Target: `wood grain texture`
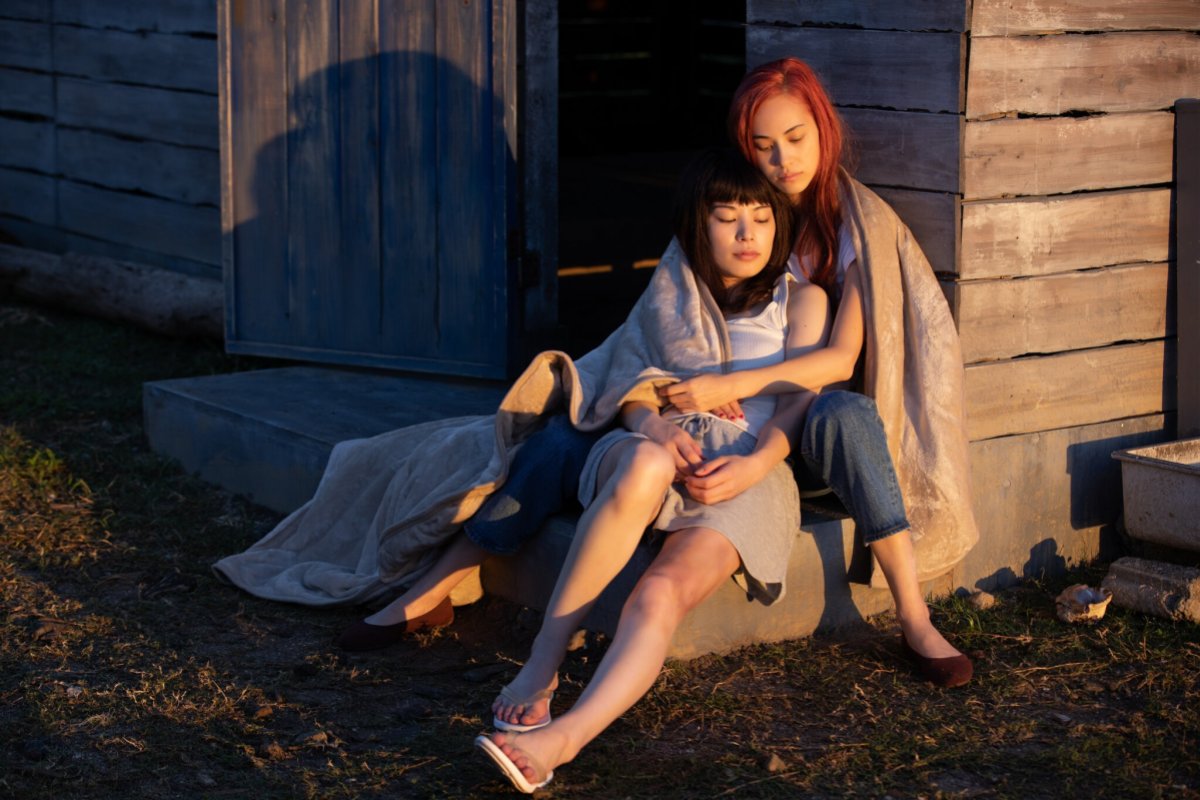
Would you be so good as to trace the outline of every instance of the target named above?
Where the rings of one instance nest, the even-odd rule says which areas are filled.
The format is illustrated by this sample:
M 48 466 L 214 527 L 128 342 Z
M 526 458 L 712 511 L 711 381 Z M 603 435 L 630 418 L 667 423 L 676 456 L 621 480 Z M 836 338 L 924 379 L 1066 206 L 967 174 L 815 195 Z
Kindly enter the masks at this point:
M 339 98 L 337 147 L 341 167 L 336 177 L 341 245 L 335 261 L 325 267 L 326 279 L 337 284 L 326 300 L 336 300 L 336 311 L 328 312 L 338 328 L 331 339 L 350 351 L 378 350 L 386 303 L 381 294 L 380 122 L 379 117 L 380 64 L 377 54 L 379 39 L 378 16 L 374 3 L 334 3 L 337 13 L 338 62 L 336 66 Z
M 547 198 L 557 198 L 559 193 L 558 169 L 559 151 L 557 123 L 559 86 L 558 66 L 559 48 L 558 6 L 553 0 L 527 0 L 524 4 L 523 101 L 521 107 L 521 185 L 523 224 L 519 227 L 524 240 L 521 249 L 521 266 L 524 331 L 537 350 L 543 349 L 537 334 L 552 330 L 558 320 L 558 206 Z
M 972 0 L 970 32 L 975 36 L 1009 36 L 1071 31 L 1196 30 L 1200 29 L 1200 0 L 1078 0 Z
M 207 92 L 215 95 L 217 91 L 216 43 L 210 39 L 155 33 L 134 33 L 56 25 L 54 29 L 55 71 L 60 74 L 77 76 L 99 81 L 110 81 Z
M 1175 334 L 1175 318 L 1168 263 L 1102 269 L 1025 279 L 962 282 L 957 285 L 958 320 L 964 361 L 968 363 L 1005 359 L 1029 354 L 1052 353 L 1103 346 L 1118 342 L 1156 339 Z
M 44 0 L 7 0 L 0 8 L 0 17 L 11 19 L 15 19 L 35 21 L 49 21 L 51 5 Z
M 227 267 L 233 287 L 227 345 L 231 351 L 341 363 L 484 375 L 502 374 L 507 343 L 506 172 L 512 162 L 504 128 L 511 103 L 498 97 L 515 43 L 515 29 L 497 26 L 515 6 L 490 3 L 445 4 L 424 0 L 374 5 L 317 0 L 259 0 L 241 3 L 222 2 L 226 184 Z M 494 45 L 506 51 L 494 62 Z
M 967 73 L 966 111 L 968 119 L 1014 112 L 1029 114 L 1058 115 L 1071 111 L 1120 112 L 1170 109 L 1176 98 L 1200 94 L 1200 37 L 1184 32 L 1138 33 L 1076 34 L 1036 37 L 973 37 Z
M 0 214 L 47 225 L 53 225 L 55 221 L 55 179 L 48 175 L 0 168 Z
M 148 141 L 137 141 L 79 129 L 63 128 L 58 131 L 58 158 L 60 174 L 65 178 L 120 190 L 140 192 L 184 203 L 219 207 L 219 159 L 216 150 L 180 146 Z
M 439 336 L 436 299 L 438 294 L 437 210 L 432 199 L 437 197 L 437 157 L 435 5 L 433 0 L 407 0 L 392 12 L 381 16 L 381 43 L 382 63 L 380 81 L 382 204 L 386 218 L 405 223 L 384 225 L 381 234 L 383 270 L 381 295 L 386 304 L 399 303 L 400 298 L 422 298 L 422 302 L 407 302 L 401 312 L 388 314 L 383 331 L 383 352 L 433 354 Z
M 957 192 L 959 188 L 959 149 L 962 121 L 958 115 L 843 108 L 839 110 L 851 133 L 849 144 L 857 156 L 856 176 L 865 183 L 944 192 Z
M 1065 196 L 1060 198 L 968 202 L 962 204 L 960 279 L 1040 275 L 1119 264 L 1167 261 L 1169 248 L 1171 191 L 1167 189 L 1142 189 Z
M 966 122 L 962 158 L 964 200 L 1010 196 L 1058 194 L 1086 190 L 1121 188 L 1171 182 L 1172 178 L 1172 152 L 1174 137 L 1174 114 L 1162 112 L 1146 112 L 1082 118 L 1033 118 Z
M 72 78 L 59 78 L 58 82 L 58 124 L 97 130 L 156 141 L 216 149 L 218 145 L 218 120 L 217 97 L 209 95 L 147 87 L 106 83 Z
M 747 28 L 746 40 L 747 66 L 751 67 L 786 56 L 796 56 L 806 61 L 818 72 L 835 102 L 840 105 L 866 106 L 893 109 L 959 113 L 961 109 L 961 81 L 964 37 L 955 33 L 920 33 L 819 28 L 781 28 L 753 25 Z
M 286 71 L 286 21 L 284 0 L 264 0 L 253 3 L 237 3 L 237 13 L 228 5 L 223 6 L 221 39 L 228 61 L 221 62 L 227 89 L 221 100 L 225 105 L 221 146 L 226 165 L 222 178 L 225 248 L 228 254 L 225 270 L 227 301 L 225 317 L 227 342 L 268 340 L 286 331 L 289 325 L 287 295 L 287 237 L 281 231 L 288 214 L 287 158 L 288 154 L 288 121 Z M 232 5 L 236 0 L 221 0 Z
M 1091 425 L 978 441 L 970 445 L 974 511 L 980 530 L 980 540 L 955 571 L 955 584 L 989 591 L 1016 583 L 1020 579 L 1060 574 L 1067 567 L 1119 554 L 1115 527 L 1121 512 L 1120 464 L 1111 457 L 1112 451 L 1170 440 L 1174 426 L 1173 415 L 1155 414 Z
M 66 23 L 95 28 L 113 28 L 128 31 L 148 31 L 166 33 L 196 33 L 215 34 L 217 29 L 217 0 L 155 0 L 151 2 L 127 2 L 123 0 L 54 0 L 54 21 L 60 23 Z
M 493 24 L 493 7 L 504 0 L 492 3 L 440 6 L 436 31 L 438 60 L 437 111 L 439 137 L 438 180 L 438 212 L 439 292 L 438 297 L 439 355 L 483 363 L 502 359 L 505 348 L 507 268 L 502 227 L 506 206 L 503 161 L 496 162 L 503 144 L 502 110 L 493 58 L 493 48 L 501 45 Z
M 966 29 L 968 3 L 939 0 L 911 0 L 907 2 L 895 2 L 889 0 L 781 0 L 747 0 L 746 21 L 752 24 L 782 23 L 788 25 L 837 25 L 863 28 L 914 31 L 951 31 L 960 32 Z
M 889 203 L 913 233 L 935 272 L 942 274 L 955 274 L 958 246 L 959 216 L 957 198 L 953 194 L 918 191 L 873 185 L 873 190 Z
M 974 441 L 995 437 L 1073 427 L 1117 419 L 1157 413 L 1174 409 L 1175 363 L 1173 342 L 1158 341 L 972 365 L 966 368 L 966 398 L 969 438 Z
M 0 68 L 0 112 L 14 112 L 19 114 L 40 116 L 49 118 L 53 116 L 53 75 L 47 74 Z
M 0 19 L 0 66 L 15 67 L 48 72 L 52 71 L 50 25 L 44 23 L 4 19 Z
M 199 261 L 214 267 L 220 264 L 220 225 L 218 209 L 186 205 L 163 200 L 96 188 L 66 181 L 59 181 L 59 224 L 63 230 L 118 244 Z
M 55 169 L 54 127 L 51 122 L 37 121 L 0 117 L 0 142 L 5 143 L 0 149 L 0 166 L 7 166 L 53 174 Z
M 151 266 L 159 267 L 183 274 L 216 280 L 220 280 L 220 270 L 213 265 L 199 262 L 185 257 L 173 256 L 151 250 L 146 250 L 67 231 L 61 228 L 0 215 L 0 231 L 18 246 L 54 253 L 74 252 L 91 256 L 99 256 Z
M 338 50 L 336 0 L 286 0 L 286 72 L 278 78 L 286 80 L 289 126 L 287 134 L 286 176 L 288 197 L 287 216 L 277 221 L 285 226 L 288 247 L 285 295 L 259 298 L 257 303 L 287 301 L 289 328 L 276 332 L 279 342 L 304 347 L 340 348 L 336 329 L 340 290 L 336 281 L 340 268 L 341 232 L 339 172 L 339 125 L 340 87 L 337 74 Z

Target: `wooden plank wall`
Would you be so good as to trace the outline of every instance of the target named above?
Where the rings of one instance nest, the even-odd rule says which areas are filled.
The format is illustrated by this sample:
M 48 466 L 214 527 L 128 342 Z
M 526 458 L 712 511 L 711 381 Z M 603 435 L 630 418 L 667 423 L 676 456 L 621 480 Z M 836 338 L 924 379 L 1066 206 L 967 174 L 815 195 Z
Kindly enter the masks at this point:
M 1120 511 L 1119 469 L 1110 452 L 1173 436 L 1175 420 L 1174 255 L 1171 245 L 1174 101 L 1200 92 L 1200 0 L 1156 0 L 1139 4 L 1090 0 L 985 0 L 892 4 L 830 0 L 749 0 L 747 44 L 749 66 L 788 54 L 807 59 L 821 73 L 857 138 L 860 176 L 890 201 L 914 230 L 943 281 L 958 323 L 964 351 L 976 512 L 983 539 L 957 572 L 961 585 L 991 587 L 1111 551 Z
M 1120 511 L 1120 470 L 1112 451 L 1173 437 L 1175 394 L 1174 254 L 1171 247 L 1174 103 L 1179 96 L 1200 96 L 1200 5 L 1197 0 L 1125 3 L 1072 0 L 973 0 L 962 141 L 960 254 L 953 296 L 964 349 L 977 507 L 984 538 L 962 568 L 963 575 L 993 584 L 1113 552 Z
M 812 65 L 824 81 L 850 129 L 855 174 L 887 199 L 908 223 L 938 273 L 954 274 L 957 250 L 959 171 L 957 154 L 962 118 L 962 67 L 967 16 L 965 4 L 935 0 L 900 3 L 866 3 L 843 0 L 747 0 L 747 67 L 788 55 L 798 56 Z
M 70 250 L 123 259 L 219 279 L 221 266 L 217 82 L 216 0 L 174 0 L 152 3 L 129 3 L 113 0 L 22 0 L 0 4 L 0 241 L 55 252 Z

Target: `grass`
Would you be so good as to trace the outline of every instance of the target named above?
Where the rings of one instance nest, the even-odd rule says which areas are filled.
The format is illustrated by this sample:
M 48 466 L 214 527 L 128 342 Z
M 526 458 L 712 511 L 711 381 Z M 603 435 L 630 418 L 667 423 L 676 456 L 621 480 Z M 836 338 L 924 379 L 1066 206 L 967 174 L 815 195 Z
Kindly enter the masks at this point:
M 360 610 L 312 610 L 259 601 L 216 581 L 210 563 L 253 542 L 278 518 L 186 475 L 146 450 L 140 425 L 143 381 L 258 367 L 261 363 L 227 357 L 215 345 L 166 340 L 130 328 L 8 303 L 0 305 L 0 732 L 0 794 L 23 798 L 215 798 L 492 797 L 510 793 L 470 747 L 497 687 L 513 674 L 537 627 L 536 615 L 495 599 L 462 609 L 455 626 L 380 655 L 346 657 L 328 643 Z M 649 695 L 557 776 L 548 794 L 560 797 L 694 798 L 893 797 L 1200 797 L 1200 628 L 1114 609 L 1096 626 L 1065 626 L 1053 616 L 1053 598 L 1067 582 L 1098 583 L 1105 567 L 1093 564 L 1061 577 L 1014 586 L 985 612 L 953 597 L 934 605 L 941 625 L 977 659 L 977 679 L 961 690 L 940 691 L 914 681 L 898 660 L 893 621 L 884 616 L 851 633 L 748 648 L 669 665 Z M 566 663 L 559 708 L 573 701 L 603 652 L 603 642 L 592 636 Z

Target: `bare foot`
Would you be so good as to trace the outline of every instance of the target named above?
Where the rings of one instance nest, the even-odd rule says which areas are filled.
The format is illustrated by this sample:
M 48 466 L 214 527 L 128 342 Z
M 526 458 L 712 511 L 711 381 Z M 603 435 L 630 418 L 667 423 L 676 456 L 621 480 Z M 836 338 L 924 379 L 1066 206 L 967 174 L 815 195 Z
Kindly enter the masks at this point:
M 505 687 L 493 703 L 492 710 L 497 720 L 513 725 L 536 725 L 550 720 L 550 699 L 558 684 L 557 674 L 553 673 L 548 683 L 527 664 L 512 682 Z
M 566 755 L 567 743 L 566 736 L 549 726 L 527 733 L 498 732 L 491 735 L 491 739 L 509 758 L 531 784 L 541 783 L 549 773 L 562 764 L 570 760 Z

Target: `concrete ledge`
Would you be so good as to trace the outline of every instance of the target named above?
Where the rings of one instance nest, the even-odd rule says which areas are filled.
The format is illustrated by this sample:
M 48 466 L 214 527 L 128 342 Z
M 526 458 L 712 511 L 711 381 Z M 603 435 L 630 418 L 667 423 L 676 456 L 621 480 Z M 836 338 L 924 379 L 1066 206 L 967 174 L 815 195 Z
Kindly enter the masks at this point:
M 852 519 L 807 510 L 790 558 L 786 596 L 769 608 L 750 600 L 731 579 L 687 617 L 677 631 L 670 652 L 671 657 L 686 659 L 713 652 L 724 652 L 749 644 L 798 638 L 853 623 L 892 607 L 890 592 L 850 581 L 850 577 L 865 581 L 870 557 L 865 549 L 856 545 Z M 553 518 L 515 557 L 491 557 L 481 570 L 484 591 L 544 611 L 573 536 L 576 518 L 564 515 Z M 613 635 L 625 599 L 654 556 L 650 548 L 642 545 L 616 579 L 607 587 L 584 626 Z M 950 591 L 949 576 L 924 588 L 944 593 Z
M 288 513 L 303 504 L 313 495 L 334 443 L 372 436 L 389 430 L 434 419 L 493 413 L 508 386 L 493 382 L 388 375 L 306 367 L 291 367 L 146 383 L 143 388 L 144 427 L 152 450 L 177 460 L 189 472 L 277 512 Z
M 143 387 L 145 428 L 152 450 L 178 460 L 186 470 L 277 512 L 288 513 L 312 497 L 334 444 L 437 418 L 489 413 L 495 409 L 507 387 L 497 383 L 425 377 L 407 377 L 308 367 L 295 367 L 148 383 Z M 890 593 L 849 582 L 848 575 L 864 581 L 870 564 L 866 549 L 855 546 L 852 522 L 806 505 L 804 522 L 792 553 L 785 598 L 769 608 L 750 600 L 731 580 L 683 621 L 670 653 L 678 659 L 725 651 L 750 643 L 796 638 L 849 623 L 890 608 Z M 480 575 L 487 591 L 537 609 L 544 609 L 574 534 L 575 517 L 557 516 L 515 557 L 489 559 Z M 625 598 L 654 556 L 643 546 L 602 597 L 586 625 L 613 634 Z M 463 602 L 471 595 L 470 586 L 456 596 Z M 949 591 L 949 583 L 936 590 Z

